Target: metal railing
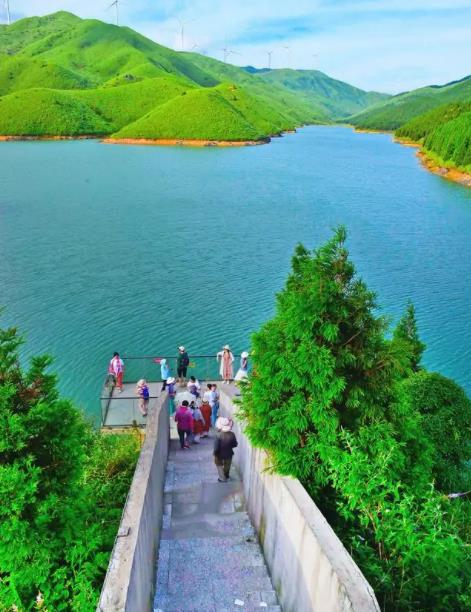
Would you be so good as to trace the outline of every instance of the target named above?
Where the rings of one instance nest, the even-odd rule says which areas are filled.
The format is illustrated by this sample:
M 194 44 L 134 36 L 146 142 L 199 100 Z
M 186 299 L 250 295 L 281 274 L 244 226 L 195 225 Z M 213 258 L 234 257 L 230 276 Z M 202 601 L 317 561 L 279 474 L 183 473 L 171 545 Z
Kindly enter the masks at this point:
M 124 387 L 122 394 L 115 390 L 115 381 L 113 376 L 108 373 L 105 379 L 100 397 L 102 426 L 109 427 L 126 427 L 134 424 L 145 425 L 145 419 L 139 410 L 139 401 L 135 387 L 138 380 L 145 379 L 151 387 L 150 406 L 156 401 L 162 383 L 161 368 L 161 360 L 165 359 L 170 371 L 169 376 L 177 378 L 177 356 L 152 355 L 144 356 L 122 356 L 124 367 L 123 383 Z M 189 363 L 186 375 L 187 381 L 192 375 L 201 382 L 220 380 L 219 368 L 220 364 L 215 355 L 189 355 Z M 240 361 L 240 355 L 234 354 L 233 370 L 235 375 L 238 369 Z

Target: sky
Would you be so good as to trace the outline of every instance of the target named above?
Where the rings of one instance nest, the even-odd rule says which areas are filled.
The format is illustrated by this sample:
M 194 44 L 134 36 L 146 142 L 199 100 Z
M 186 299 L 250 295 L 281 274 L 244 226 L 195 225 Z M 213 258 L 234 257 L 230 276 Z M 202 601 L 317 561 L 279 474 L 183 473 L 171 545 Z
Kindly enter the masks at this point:
M 229 49 L 228 62 L 238 65 L 268 66 L 271 51 L 271 68 L 319 69 L 331 76 L 368 90 L 397 93 L 430 84 L 442 84 L 471 74 L 471 0 L 120 0 L 120 25 L 127 25 L 157 42 L 178 50 L 192 50 L 223 60 L 224 48 Z M 114 7 L 107 8 L 113 0 L 9 0 L 12 19 L 66 10 L 85 18 L 95 18 L 110 22 L 116 19 Z M 4 0 L 0 0 L 0 20 L 6 16 L 2 12 Z M 181 34 L 181 21 L 184 25 L 183 40 Z

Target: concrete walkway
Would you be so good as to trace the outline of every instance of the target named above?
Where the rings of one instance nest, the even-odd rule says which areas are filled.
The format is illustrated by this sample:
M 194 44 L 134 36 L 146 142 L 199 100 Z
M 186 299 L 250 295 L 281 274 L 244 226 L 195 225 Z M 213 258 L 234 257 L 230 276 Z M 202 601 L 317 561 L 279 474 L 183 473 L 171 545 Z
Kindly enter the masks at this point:
M 274 612 L 280 610 L 256 535 L 244 507 L 242 484 L 233 466 L 231 473 L 231 482 L 219 483 L 212 456 L 214 437 L 210 436 L 188 450 L 181 451 L 176 440 L 172 439 L 168 461 L 165 488 L 165 507 L 158 562 L 154 612 L 190 612 L 263 611 Z

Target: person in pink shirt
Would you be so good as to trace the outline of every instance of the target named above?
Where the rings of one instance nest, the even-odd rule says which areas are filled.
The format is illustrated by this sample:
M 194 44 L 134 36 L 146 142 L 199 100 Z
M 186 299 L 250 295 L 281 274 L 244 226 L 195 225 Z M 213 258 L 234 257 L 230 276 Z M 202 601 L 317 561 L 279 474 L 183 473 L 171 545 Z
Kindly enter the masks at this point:
M 184 400 L 175 413 L 175 420 L 180 441 L 180 445 L 182 450 L 190 448 L 189 443 L 193 429 L 193 414 L 189 407 L 189 401 Z
M 124 362 L 120 357 L 118 352 L 114 352 L 113 357 L 110 362 L 108 372 L 115 377 L 116 385 L 120 393 L 123 391 Z

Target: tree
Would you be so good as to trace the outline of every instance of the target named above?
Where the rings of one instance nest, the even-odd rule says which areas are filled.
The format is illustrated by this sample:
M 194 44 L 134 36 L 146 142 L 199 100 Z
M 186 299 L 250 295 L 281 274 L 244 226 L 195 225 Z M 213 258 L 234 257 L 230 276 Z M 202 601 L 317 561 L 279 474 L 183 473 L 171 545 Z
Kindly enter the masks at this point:
M 327 452 L 336 446 L 338 432 L 341 427 L 355 429 L 363 424 L 386 418 L 394 421 L 398 415 L 393 411 L 392 398 L 393 382 L 403 376 L 408 364 L 405 352 L 385 339 L 386 319 L 375 315 L 376 297 L 357 276 L 345 246 L 346 230 L 341 226 L 328 243 L 312 253 L 299 244 L 292 260 L 292 271 L 288 278 L 285 289 L 277 296 L 276 316 L 252 337 L 254 374 L 244 392 L 241 413 L 245 417 L 248 433 L 254 443 L 270 450 L 274 466 L 282 473 L 294 475 L 311 483 L 325 484 L 324 459 Z
M 424 433 L 429 438 L 434 455 L 433 460 L 433 475 L 435 479 L 437 488 L 447 493 L 465 488 L 471 488 L 471 470 L 467 463 L 471 458 L 471 402 L 462 388 L 452 380 L 433 372 L 420 371 L 403 382 L 403 388 L 411 404 L 411 409 L 416 411 L 422 415 L 422 426 Z
M 415 313 L 415 307 L 410 301 L 405 313 L 400 320 L 393 333 L 393 340 L 398 343 L 403 342 L 409 347 L 410 359 L 410 366 L 414 372 L 420 370 L 420 363 L 425 346 L 421 341 L 419 337 Z
M 34 357 L 28 370 L 22 371 L 18 351 L 23 341 L 15 328 L 0 331 L 0 609 L 10 609 L 13 605 L 22 610 L 33 610 L 39 591 L 45 608 L 56 611 L 94 609 L 118 525 L 121 511 L 137 457 L 138 445 L 134 439 L 113 437 L 103 439 L 71 402 L 60 398 L 56 386 L 56 376 L 47 372 L 52 360 L 48 356 Z
M 253 371 L 243 388 L 239 412 L 244 422 L 245 430 L 253 445 L 266 449 L 271 470 L 299 478 L 356 559 L 386 609 L 460 609 L 464 601 L 469 602 L 470 556 L 460 536 L 466 523 L 459 512 L 449 513 L 450 502 L 434 490 L 433 482 L 434 441 L 423 431 L 421 415 L 410 400 L 402 384 L 418 365 L 423 347 L 418 338 L 413 308 L 409 308 L 394 338 L 388 341 L 386 320 L 376 315 L 376 297 L 356 275 L 345 246 L 346 231 L 340 227 L 328 243 L 312 253 L 298 245 L 292 261 L 292 270 L 283 291 L 278 295 L 276 313 L 252 338 Z

